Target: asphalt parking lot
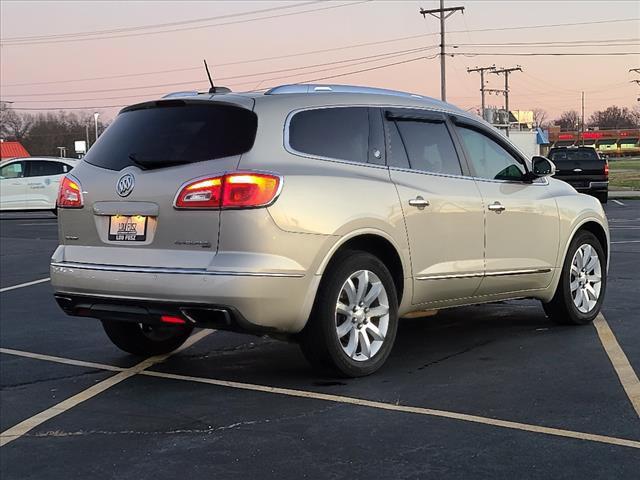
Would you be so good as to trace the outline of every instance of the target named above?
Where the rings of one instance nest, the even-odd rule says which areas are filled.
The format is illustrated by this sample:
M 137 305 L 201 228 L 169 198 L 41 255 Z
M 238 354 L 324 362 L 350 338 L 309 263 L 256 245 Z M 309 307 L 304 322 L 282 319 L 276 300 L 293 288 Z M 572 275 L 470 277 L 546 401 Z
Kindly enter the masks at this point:
M 0 475 L 3 479 L 140 478 L 385 478 L 638 478 L 640 467 L 640 386 L 635 372 L 640 372 L 640 201 L 625 200 L 607 205 L 612 237 L 610 277 L 603 313 L 595 326 L 563 327 L 549 323 L 538 302 L 525 300 L 441 311 L 436 317 L 401 320 L 396 346 L 384 370 L 368 378 L 340 380 L 315 376 L 294 344 L 226 332 L 196 332 L 185 349 L 165 358 L 140 359 L 120 352 L 107 339 L 97 321 L 66 317 L 55 304 L 48 281 L 12 288 L 48 277 L 48 260 L 56 245 L 56 219 L 52 214 L 1 214 L 0 325 L 1 430 Z

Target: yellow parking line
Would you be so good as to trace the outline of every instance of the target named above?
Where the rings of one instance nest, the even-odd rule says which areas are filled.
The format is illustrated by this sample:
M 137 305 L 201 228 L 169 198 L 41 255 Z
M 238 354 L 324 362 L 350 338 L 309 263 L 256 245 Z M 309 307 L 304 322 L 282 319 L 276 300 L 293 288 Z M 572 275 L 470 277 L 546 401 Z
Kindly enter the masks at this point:
M 0 353 L 34 359 L 47 361 L 64 364 L 112 371 L 123 371 L 127 369 L 125 368 L 99 363 L 82 361 L 47 355 L 6 348 L 0 348 Z
M 37 280 L 16 285 L 2 288 L 0 288 L 0 293 L 17 289 L 37 284 L 46 282 L 50 280 L 50 278 L 49 277 Z
M 394 404 L 344 396 L 327 394 L 316 392 L 221 380 L 151 371 L 138 372 L 143 375 L 168 379 L 188 381 L 225 387 L 303 398 L 341 403 L 367 407 L 384 410 L 423 415 L 446 418 L 510 429 L 602 443 L 640 449 L 640 441 L 554 428 L 478 416 L 448 411 Z
M 149 358 L 106 379 L 71 397 L 29 418 L 6 430 L 0 434 L 0 447 L 4 446 L 13 441 L 19 438 L 34 428 L 62 413 L 67 411 L 85 401 L 120 383 L 128 378 L 141 372 L 155 364 L 162 362 L 170 356 L 191 346 L 213 332 L 213 330 L 202 330 L 189 338 L 183 345 L 183 346 L 174 352 Z
M 61 363 L 110 370 L 122 370 L 108 379 L 11 428 L 0 434 L 0 446 L 4 446 L 44 422 L 134 375 L 139 374 L 159 378 L 186 381 L 244 390 L 340 403 L 398 412 L 445 418 L 516 430 L 640 449 L 640 441 L 524 423 L 441 410 L 381 402 L 352 397 L 262 385 L 151 371 L 145 369 L 166 359 L 169 355 L 154 357 L 128 369 L 90 362 L 85 362 L 9 349 L 0 349 L 0 353 L 5 353 Z M 192 345 L 211 332 L 205 330 L 191 337 L 176 353 Z M 595 324 L 599 326 L 601 321 L 597 320 Z
M 603 315 L 599 314 L 593 322 L 601 342 L 630 401 L 638 416 L 640 417 L 640 382 L 627 357 L 621 348 L 615 336 Z

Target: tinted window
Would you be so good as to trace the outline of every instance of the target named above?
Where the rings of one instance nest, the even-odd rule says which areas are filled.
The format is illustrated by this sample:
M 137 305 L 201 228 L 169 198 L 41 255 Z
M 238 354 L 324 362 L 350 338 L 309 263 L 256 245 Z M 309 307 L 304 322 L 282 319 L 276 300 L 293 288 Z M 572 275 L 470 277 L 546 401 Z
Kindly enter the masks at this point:
M 27 177 L 47 176 L 54 175 L 59 175 L 65 172 L 64 164 L 58 162 L 44 161 L 27 161 L 28 169 Z
M 366 162 L 369 138 L 369 125 L 368 108 L 364 107 L 328 108 L 303 111 L 295 114 L 291 120 L 289 128 L 289 143 L 294 150 L 313 155 L 356 162 Z
M 142 168 L 157 168 L 239 155 L 248 151 L 252 148 L 255 138 L 257 126 L 257 116 L 252 112 L 239 107 L 211 104 L 196 104 L 179 101 L 163 101 L 149 107 L 123 111 L 90 149 L 84 159 L 94 165 L 114 170 L 120 170 L 127 166 L 136 164 Z
M 427 172 L 458 175 L 462 173 L 459 161 L 451 137 L 445 124 L 419 121 L 397 121 L 396 124 L 407 152 L 411 168 Z
M 396 124 L 395 122 L 390 121 L 385 122 L 387 133 L 388 163 L 389 166 L 404 168 L 408 168 L 410 167 L 406 152 Z
M 595 150 L 589 149 L 577 149 L 575 150 L 563 149 L 561 150 L 552 150 L 550 153 L 550 160 L 555 162 L 562 161 L 572 161 L 595 160 L 599 160 L 599 156 L 597 154 Z
M 3 166 L 0 172 L 0 176 L 4 178 L 18 178 L 23 177 L 23 162 L 16 162 L 8 165 Z
M 478 177 L 488 179 L 511 180 L 521 180 L 524 173 L 523 166 L 505 149 L 496 142 L 487 136 L 477 131 L 463 127 L 458 127 L 458 131 Z

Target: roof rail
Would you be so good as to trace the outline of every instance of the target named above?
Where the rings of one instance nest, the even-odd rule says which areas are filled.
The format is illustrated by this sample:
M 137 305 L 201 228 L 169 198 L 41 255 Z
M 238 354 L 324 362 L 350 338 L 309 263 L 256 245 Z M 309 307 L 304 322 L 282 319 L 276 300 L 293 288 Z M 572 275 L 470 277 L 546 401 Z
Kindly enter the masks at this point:
M 418 98 L 424 98 L 423 96 L 400 91 L 378 88 L 347 85 L 333 85 L 311 84 L 288 84 L 274 87 L 264 93 L 266 95 L 289 94 L 312 93 L 351 93 L 374 94 L 378 94 L 398 96 Z

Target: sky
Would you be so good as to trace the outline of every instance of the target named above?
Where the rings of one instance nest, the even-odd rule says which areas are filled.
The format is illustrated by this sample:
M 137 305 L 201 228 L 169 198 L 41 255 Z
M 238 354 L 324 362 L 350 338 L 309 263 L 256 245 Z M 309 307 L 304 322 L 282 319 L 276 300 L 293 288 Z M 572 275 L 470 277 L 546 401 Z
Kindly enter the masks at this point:
M 411 1 L 364 1 L 346 0 L 326 2 L 292 1 L 5 1 L 0 2 L 0 100 L 13 102 L 14 109 L 86 108 L 111 119 L 122 106 L 159 97 L 173 91 L 208 88 L 202 61 L 206 57 L 217 84 L 243 91 L 334 76 L 317 83 L 340 83 L 390 88 L 440 98 L 439 23 L 435 17 L 419 15 L 420 8 L 431 9 L 440 6 L 437 0 Z M 445 0 L 445 7 L 464 6 L 464 13 L 456 12 L 446 20 L 447 52 L 457 54 L 447 58 L 447 101 L 469 110 L 480 107 L 480 75 L 467 72 L 467 68 L 492 65 L 500 67 L 521 66 L 523 71 L 509 75 L 511 110 L 544 109 L 552 120 L 568 109 L 580 110 L 581 92 L 585 92 L 585 115 L 612 105 L 631 107 L 639 106 L 640 85 L 631 82 L 640 76 L 628 70 L 640 67 L 640 1 L 525 1 Z M 486 88 L 503 89 L 505 77 L 488 73 Z M 503 107 L 504 96 L 488 95 L 486 105 Z M 604 55 L 557 56 L 537 55 L 549 53 L 599 53 Z M 541 26 L 585 22 L 604 22 L 569 26 Z M 146 26 L 171 23 L 162 27 Z

